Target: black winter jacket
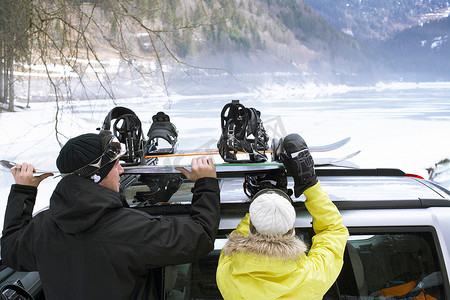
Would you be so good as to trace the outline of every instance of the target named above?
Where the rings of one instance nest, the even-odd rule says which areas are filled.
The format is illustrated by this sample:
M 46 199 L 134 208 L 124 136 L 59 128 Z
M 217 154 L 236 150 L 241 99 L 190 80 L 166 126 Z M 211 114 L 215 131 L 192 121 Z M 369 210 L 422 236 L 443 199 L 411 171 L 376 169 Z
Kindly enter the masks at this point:
M 217 179 L 211 178 L 201 178 L 195 183 L 189 217 L 174 217 L 152 216 L 134 209 L 123 207 L 119 193 L 77 176 L 68 176 L 61 180 L 52 195 L 49 209 L 32 216 L 37 190 L 34 186 L 12 185 L 5 214 L 4 228 L 1 240 L 2 263 L 16 270 L 29 271 L 39 271 L 44 292 L 47 300 L 76 299 L 154 299 L 156 296 L 151 269 L 155 267 L 192 262 L 207 254 L 213 249 L 220 218 L 219 191 Z

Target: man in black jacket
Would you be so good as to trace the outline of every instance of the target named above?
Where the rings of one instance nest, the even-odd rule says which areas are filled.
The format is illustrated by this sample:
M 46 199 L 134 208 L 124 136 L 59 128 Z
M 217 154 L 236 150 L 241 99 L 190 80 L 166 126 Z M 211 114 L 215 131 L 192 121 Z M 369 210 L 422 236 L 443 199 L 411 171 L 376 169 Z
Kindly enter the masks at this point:
M 2 263 L 16 270 L 39 271 L 46 299 L 157 299 L 152 269 L 157 267 L 192 262 L 207 254 L 213 249 L 220 218 L 220 192 L 212 159 L 204 157 L 192 160 L 192 170 L 179 169 L 187 178 L 195 182 L 189 217 L 152 216 L 131 208 L 124 207 L 119 192 L 119 177 L 123 171 L 118 159 L 120 150 L 112 135 L 96 134 L 86 134 L 70 139 L 61 150 L 56 164 L 63 177 L 51 196 L 49 209 L 31 217 L 39 183 L 50 175 L 33 176 L 34 167 L 30 164 L 17 165 L 11 169 L 16 183 L 12 185 L 6 210 L 4 226 L 1 242 Z

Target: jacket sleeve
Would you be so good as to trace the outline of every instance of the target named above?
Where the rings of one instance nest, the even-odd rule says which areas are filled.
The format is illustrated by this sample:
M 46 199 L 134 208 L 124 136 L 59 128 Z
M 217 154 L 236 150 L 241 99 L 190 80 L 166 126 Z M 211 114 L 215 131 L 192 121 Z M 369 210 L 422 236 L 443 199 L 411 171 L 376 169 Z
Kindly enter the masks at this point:
M 193 190 L 192 206 L 190 212 L 190 217 L 195 223 L 199 223 L 201 225 L 208 236 L 211 249 L 207 253 L 214 249 L 214 243 L 218 230 L 221 216 L 220 211 L 220 190 L 218 184 L 218 180 L 214 178 L 201 178 L 195 182 Z
M 17 270 L 32 271 L 37 270 L 35 258 L 33 251 L 33 228 L 29 225 L 32 219 L 32 214 L 35 203 L 37 192 L 36 187 L 14 184 L 11 188 L 5 213 L 4 224 L 1 241 L 1 256 L 3 264 Z
M 314 266 L 315 270 L 323 281 L 325 293 L 336 279 L 340 273 L 343 263 L 343 257 L 346 244 L 349 234 L 347 229 L 342 222 L 342 217 L 336 207 L 329 198 L 327 193 L 322 190 L 319 182 L 313 186 L 307 189 L 304 193 L 307 200 L 305 204 L 313 219 L 313 228 L 316 234 L 312 239 L 312 245 L 308 254 L 308 258 Z
M 213 178 L 200 178 L 194 184 L 192 202 L 188 217 L 176 216 L 167 216 L 163 217 L 147 216 L 148 220 L 146 224 L 141 224 L 139 230 L 128 230 L 137 234 L 133 235 L 133 240 L 140 244 L 144 253 L 136 253 L 140 260 L 149 267 L 180 264 L 192 262 L 206 255 L 214 249 L 214 243 L 218 230 L 220 219 L 220 192 L 217 179 Z M 133 224 L 128 224 L 128 226 L 133 226 Z

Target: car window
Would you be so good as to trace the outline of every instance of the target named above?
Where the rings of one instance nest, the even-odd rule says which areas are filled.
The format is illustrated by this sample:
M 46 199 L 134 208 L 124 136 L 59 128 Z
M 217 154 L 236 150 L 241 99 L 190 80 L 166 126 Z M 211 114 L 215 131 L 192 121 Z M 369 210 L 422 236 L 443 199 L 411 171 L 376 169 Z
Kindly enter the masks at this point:
M 179 299 L 223 299 L 217 287 L 216 282 L 216 271 L 221 249 L 226 244 L 226 238 L 220 238 L 215 240 L 215 249 L 205 257 L 194 263 L 164 267 L 164 290 L 165 294 L 163 299 L 168 299 L 172 300 Z
M 447 299 L 444 289 L 439 258 L 437 254 L 436 245 L 431 232 L 404 232 L 400 233 L 367 233 L 358 235 L 352 234 L 348 240 L 344 258 L 344 266 L 336 282 L 324 297 L 324 299 L 413 299 L 420 294 L 435 297 L 430 299 Z M 226 237 L 216 239 L 215 249 L 207 256 L 194 263 L 164 267 L 164 299 L 222 299 L 216 284 L 216 268 L 221 249 L 226 241 Z M 302 239 L 311 244 L 312 232 L 303 229 L 296 229 Z
M 403 233 L 381 233 L 358 235 L 351 235 L 347 243 L 344 267 L 336 283 L 341 298 L 327 298 L 330 299 L 358 299 L 355 297 L 363 297 L 363 299 L 410 299 L 420 296 L 424 299 L 425 295 L 435 297 L 425 299 L 448 299 L 444 293 L 443 279 L 435 242 L 431 232 L 405 232 Z

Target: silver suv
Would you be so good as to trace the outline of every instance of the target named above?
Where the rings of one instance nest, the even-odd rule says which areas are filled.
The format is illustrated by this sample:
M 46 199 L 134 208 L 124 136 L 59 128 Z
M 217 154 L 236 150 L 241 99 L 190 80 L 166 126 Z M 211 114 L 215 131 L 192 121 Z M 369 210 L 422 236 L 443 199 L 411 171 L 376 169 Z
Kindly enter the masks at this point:
M 344 257 L 344 265 L 339 277 L 323 299 L 450 299 L 449 271 L 450 265 L 450 192 L 432 182 L 406 174 L 398 169 L 325 169 L 317 168 L 316 172 L 323 188 L 339 209 L 350 233 Z M 229 234 L 248 211 L 249 200 L 243 189 L 244 178 L 241 173 L 219 174 L 221 190 L 221 209 L 222 215 L 219 231 L 214 250 L 205 257 L 194 263 L 170 266 L 158 269 L 162 279 L 159 285 L 160 299 L 222 299 L 215 280 L 218 258 Z M 156 174 L 145 174 L 131 175 L 123 174 L 121 180 L 127 202 L 133 207 L 153 215 L 187 215 L 192 195 L 191 190 L 194 184 L 178 175 L 166 177 Z M 27 291 L 37 299 L 44 299 L 38 273 L 17 272 L 5 267 L 0 267 L 0 284 L 3 288 L 1 299 L 15 299 L 19 293 L 7 288 L 6 284 L 15 284 Z M 297 212 L 296 233 L 309 244 L 314 233 L 311 225 L 312 217 L 305 208 L 302 196 L 293 202 Z M 171 197 L 169 202 L 158 202 L 158 183 L 165 180 L 176 184 L 176 191 Z M 288 177 L 288 188 L 294 184 Z M 425 294 L 428 298 L 417 298 Z
M 450 259 L 450 192 L 432 182 L 405 173 L 396 169 L 317 169 L 316 171 L 322 186 L 339 209 L 350 232 L 344 259 L 344 266 L 338 279 L 323 299 L 425 299 L 415 297 L 426 295 L 434 297 L 426 299 L 450 299 L 449 273 Z M 249 199 L 243 191 L 243 177 L 236 174 L 219 176 L 221 191 L 221 207 L 222 215 L 219 231 L 214 250 L 206 257 L 194 263 L 164 267 L 160 271 L 163 279 L 161 283 L 161 299 L 222 299 L 216 284 L 215 275 L 219 254 L 229 234 L 248 211 Z M 126 187 L 125 194 L 129 204 L 150 214 L 185 215 L 190 204 L 192 182 L 185 180 L 167 203 L 156 203 L 157 199 L 144 200 L 143 195 L 152 195 L 148 182 L 152 175 L 147 174 L 141 176 L 147 184 L 142 184 L 138 178 L 125 175 L 123 180 Z M 297 212 L 296 233 L 309 244 L 314 233 L 311 225 L 312 217 L 305 208 L 302 196 L 293 202 Z M 292 187 L 293 183 L 289 177 L 287 187 Z

